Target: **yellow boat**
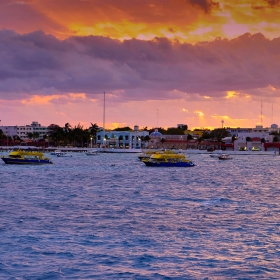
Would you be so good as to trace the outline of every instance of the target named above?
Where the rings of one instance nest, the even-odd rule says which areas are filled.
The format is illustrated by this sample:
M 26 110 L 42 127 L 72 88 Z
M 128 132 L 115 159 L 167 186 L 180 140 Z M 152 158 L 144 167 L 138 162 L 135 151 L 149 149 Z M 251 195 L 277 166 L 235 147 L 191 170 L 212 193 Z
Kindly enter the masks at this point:
M 187 159 L 185 155 L 181 153 L 175 153 L 172 151 L 164 151 L 164 152 L 151 155 L 150 158 L 141 160 L 147 165 L 145 166 L 169 167 L 191 167 L 195 166 L 193 162 L 191 160 Z
M 9 157 L 2 156 L 2 160 L 7 164 L 30 164 L 37 165 L 46 164 L 50 164 L 54 163 L 48 158 L 43 156 L 45 155 L 41 152 L 35 151 L 30 151 L 18 149 L 14 149 L 8 156 Z

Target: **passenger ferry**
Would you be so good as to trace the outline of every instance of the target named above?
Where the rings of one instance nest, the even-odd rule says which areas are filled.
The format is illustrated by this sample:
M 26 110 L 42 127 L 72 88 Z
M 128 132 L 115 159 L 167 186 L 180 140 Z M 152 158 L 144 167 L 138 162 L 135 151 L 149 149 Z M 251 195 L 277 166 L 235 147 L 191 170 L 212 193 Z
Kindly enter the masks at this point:
M 182 150 L 176 150 L 160 149 L 152 149 L 154 150 L 149 150 L 143 151 L 143 152 L 138 154 L 138 158 L 142 161 L 145 159 L 149 159 L 153 154 L 161 154 L 165 153 L 180 154 L 182 153 Z
M 45 155 L 41 152 L 35 151 L 30 151 L 18 149 L 16 147 L 8 156 L 8 157 L 3 156 L 1 157 L 3 161 L 7 164 L 30 164 L 37 165 L 46 164 L 50 164 L 54 163 L 48 158 L 43 156 Z
M 187 159 L 185 155 L 180 153 L 177 154 L 172 151 L 166 151 L 162 153 L 158 153 L 151 155 L 149 159 L 145 159 L 141 160 L 147 165 L 145 166 L 168 167 L 192 167 L 196 165 L 191 161 L 192 160 Z

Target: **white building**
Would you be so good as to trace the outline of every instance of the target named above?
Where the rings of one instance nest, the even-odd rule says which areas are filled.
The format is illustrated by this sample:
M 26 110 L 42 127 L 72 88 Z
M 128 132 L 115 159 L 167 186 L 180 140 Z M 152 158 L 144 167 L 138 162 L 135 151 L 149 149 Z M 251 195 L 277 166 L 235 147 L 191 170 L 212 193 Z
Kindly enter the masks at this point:
M 3 132 L 5 135 L 13 137 L 14 136 L 18 136 L 23 140 L 28 140 L 29 138 L 27 137 L 28 133 L 33 133 L 37 132 L 39 135 L 38 139 L 39 138 L 41 138 L 49 132 L 49 131 L 48 127 L 44 126 L 41 126 L 38 122 L 34 121 L 30 124 L 32 125 L 20 126 L 0 126 L 0 128 Z
M 105 132 L 102 130 L 96 133 L 96 142 L 100 147 L 105 146 L 109 148 L 128 148 L 130 149 L 141 148 L 141 142 L 142 144 L 141 138 L 149 135 L 149 131 L 140 131 L 138 126 L 134 126 L 134 130 L 130 131 L 111 131 L 105 130 Z

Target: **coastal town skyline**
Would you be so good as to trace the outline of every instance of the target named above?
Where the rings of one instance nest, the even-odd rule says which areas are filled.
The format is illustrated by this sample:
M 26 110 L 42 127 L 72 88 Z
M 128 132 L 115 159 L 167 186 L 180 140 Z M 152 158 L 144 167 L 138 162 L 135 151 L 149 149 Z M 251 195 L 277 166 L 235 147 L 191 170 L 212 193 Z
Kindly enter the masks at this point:
M 42 125 L 57 124 L 62 126 L 66 123 L 73 125 L 80 124 L 88 128 L 91 122 L 103 126 L 103 94 L 106 93 L 105 127 L 111 129 L 124 126 L 173 127 L 180 123 L 186 124 L 191 128 L 240 127 L 254 127 L 259 124 L 269 128 L 272 123 L 279 124 L 280 116 L 279 98 L 280 98 L 279 80 L 280 58 L 280 0 L 235 1 L 189 0 L 143 0 L 139 2 L 105 0 L 107 1 L 63 0 L 50 1 L 42 0 L 9 0 L 0 3 L 0 112 L 1 125 L 26 125 L 37 119 Z

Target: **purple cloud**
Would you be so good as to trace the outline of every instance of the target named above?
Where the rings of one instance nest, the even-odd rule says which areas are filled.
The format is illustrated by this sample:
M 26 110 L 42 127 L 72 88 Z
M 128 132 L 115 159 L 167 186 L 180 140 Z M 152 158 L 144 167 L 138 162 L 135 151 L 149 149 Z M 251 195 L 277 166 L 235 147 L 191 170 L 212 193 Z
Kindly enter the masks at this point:
M 271 40 L 267 39 L 261 34 L 250 35 L 246 34 L 232 40 L 217 40 L 210 42 L 202 42 L 195 45 L 184 43 L 172 42 L 165 38 L 156 38 L 151 41 L 144 41 L 133 39 L 122 42 L 108 38 L 96 36 L 80 37 L 74 37 L 64 40 L 60 40 L 41 31 L 21 35 L 9 30 L 1 30 L 0 35 L 0 99 L 9 99 L 26 98 L 26 96 L 36 94 L 43 95 L 72 92 L 77 93 L 83 92 L 89 95 L 99 94 L 104 91 L 109 92 L 119 92 L 127 100 L 170 99 L 178 91 L 215 97 L 228 90 L 249 90 L 271 86 L 278 88 L 280 83 L 279 75 L 280 63 L 279 59 L 280 51 L 280 38 Z

